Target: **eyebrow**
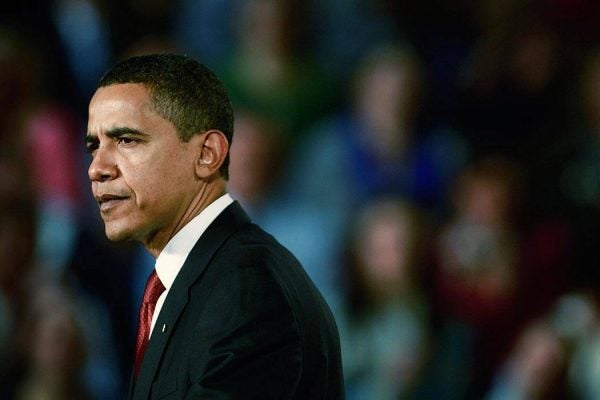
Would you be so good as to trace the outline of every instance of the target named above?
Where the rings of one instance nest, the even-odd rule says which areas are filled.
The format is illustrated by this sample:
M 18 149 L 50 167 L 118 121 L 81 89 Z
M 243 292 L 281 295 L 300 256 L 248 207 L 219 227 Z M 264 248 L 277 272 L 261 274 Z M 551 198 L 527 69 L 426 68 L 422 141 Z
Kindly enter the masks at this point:
M 112 138 L 117 138 L 128 135 L 138 136 L 145 137 L 150 135 L 145 133 L 134 128 L 126 127 L 117 127 L 112 129 L 111 129 L 105 133 L 107 137 Z M 98 143 L 98 136 L 94 134 L 88 133 L 85 138 L 86 147 L 90 148 L 89 147 L 93 145 Z
M 126 135 L 143 136 L 149 136 L 149 135 L 145 133 L 134 128 L 126 127 L 118 127 L 109 130 L 104 134 L 110 138 L 118 138 Z

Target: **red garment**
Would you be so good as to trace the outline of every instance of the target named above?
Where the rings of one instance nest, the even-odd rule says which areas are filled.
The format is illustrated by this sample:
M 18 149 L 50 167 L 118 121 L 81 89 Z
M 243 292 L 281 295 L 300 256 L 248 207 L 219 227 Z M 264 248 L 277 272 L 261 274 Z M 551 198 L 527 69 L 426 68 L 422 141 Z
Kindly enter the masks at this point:
M 159 296 L 165 291 L 165 287 L 160 280 L 155 269 L 149 277 L 145 289 L 142 303 L 140 307 L 136 340 L 135 367 L 135 376 L 137 376 L 139 372 L 146 347 L 149 340 L 152 318 Z

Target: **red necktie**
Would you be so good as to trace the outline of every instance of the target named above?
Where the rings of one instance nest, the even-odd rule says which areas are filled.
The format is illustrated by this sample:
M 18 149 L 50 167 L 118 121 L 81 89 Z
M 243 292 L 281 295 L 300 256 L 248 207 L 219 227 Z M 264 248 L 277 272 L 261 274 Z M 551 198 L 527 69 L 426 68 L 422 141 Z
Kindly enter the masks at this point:
M 145 289 L 142 303 L 140 307 L 136 340 L 135 367 L 135 375 L 137 378 L 143 357 L 149 338 L 152 318 L 158 298 L 165 289 L 154 269 L 148 279 Z

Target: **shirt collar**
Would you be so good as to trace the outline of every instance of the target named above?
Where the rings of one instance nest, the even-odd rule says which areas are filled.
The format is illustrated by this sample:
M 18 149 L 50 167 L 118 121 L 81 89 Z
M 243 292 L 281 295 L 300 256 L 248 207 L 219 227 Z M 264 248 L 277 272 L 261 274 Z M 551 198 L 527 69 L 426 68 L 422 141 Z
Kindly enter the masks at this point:
M 217 218 L 219 214 L 234 201 L 227 192 L 208 206 L 189 222 L 179 231 L 174 235 L 156 259 L 155 268 L 158 275 L 162 283 L 168 292 L 194 245 L 211 223 Z

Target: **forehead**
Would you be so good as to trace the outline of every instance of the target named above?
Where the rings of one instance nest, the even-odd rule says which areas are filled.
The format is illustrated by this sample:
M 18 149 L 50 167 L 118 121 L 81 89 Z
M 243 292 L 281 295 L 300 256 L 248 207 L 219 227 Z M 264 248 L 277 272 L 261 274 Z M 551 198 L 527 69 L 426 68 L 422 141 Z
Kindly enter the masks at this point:
M 126 83 L 128 84 L 118 84 L 99 88 L 91 99 L 89 108 L 88 131 L 98 132 L 106 130 L 116 126 L 129 126 L 143 124 L 160 117 L 151 109 L 150 94 L 149 90 L 144 86 L 140 84 Z

